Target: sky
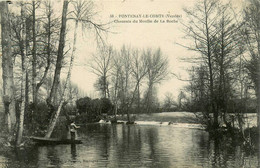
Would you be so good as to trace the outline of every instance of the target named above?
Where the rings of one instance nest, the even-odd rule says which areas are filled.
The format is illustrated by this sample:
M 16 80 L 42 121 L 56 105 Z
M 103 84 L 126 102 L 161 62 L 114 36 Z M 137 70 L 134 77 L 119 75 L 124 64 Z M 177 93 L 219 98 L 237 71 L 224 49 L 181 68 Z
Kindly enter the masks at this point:
M 180 59 L 197 54 L 177 44 L 187 45 L 192 42 L 184 38 L 183 28 L 181 22 L 186 20 L 187 16 L 183 10 L 184 7 L 189 8 L 193 7 L 197 0 L 160 0 L 96 0 L 95 3 L 95 9 L 97 12 L 98 20 L 104 23 L 111 22 L 109 31 L 104 38 L 108 44 L 119 50 L 124 44 L 132 47 L 141 49 L 150 48 L 156 48 L 160 47 L 164 56 L 168 57 L 169 63 L 169 71 L 176 74 L 183 79 L 188 79 L 188 74 L 186 70 L 192 65 Z M 86 65 L 90 61 L 91 57 L 96 51 L 95 39 L 93 33 L 87 33 L 84 35 L 80 33 L 77 43 L 76 65 L 73 70 L 72 75 L 72 81 L 77 84 L 82 89 L 90 96 L 94 97 L 98 95 L 93 85 L 97 78 Z M 157 89 L 159 100 L 163 100 L 167 92 L 170 93 L 177 99 L 179 93 L 187 83 L 178 79 L 171 74 L 168 79 L 162 82 L 157 87 Z M 235 7 L 240 8 L 243 4 L 243 0 L 231 0 L 231 1 Z M 142 20 L 149 20 L 153 23 L 139 23 L 140 18 Z M 116 23 L 115 20 L 122 21 L 131 21 L 131 23 Z M 173 20 L 173 23 L 167 23 L 167 20 Z M 134 20 L 138 20 L 138 23 L 133 23 Z M 164 23 L 160 23 L 160 20 L 164 20 Z M 167 17 L 167 15 L 171 15 L 172 17 Z M 158 20 L 155 24 L 154 20 Z

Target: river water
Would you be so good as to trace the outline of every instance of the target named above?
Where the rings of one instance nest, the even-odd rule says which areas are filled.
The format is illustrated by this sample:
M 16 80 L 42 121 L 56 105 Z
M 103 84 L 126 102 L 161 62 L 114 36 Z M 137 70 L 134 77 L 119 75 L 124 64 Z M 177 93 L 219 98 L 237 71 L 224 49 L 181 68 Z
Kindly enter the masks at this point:
M 232 167 L 236 168 L 243 167 L 257 167 L 257 155 L 244 152 L 241 147 L 236 145 L 231 142 L 219 142 L 209 139 L 208 133 L 195 124 L 174 124 L 170 125 L 164 124 L 158 124 L 146 122 L 139 122 L 139 124 L 133 125 L 119 124 L 115 125 L 109 124 L 91 124 L 81 127 L 77 134 L 84 143 L 75 145 L 38 146 L 34 146 L 26 149 L 4 154 L 0 154 L 0 167 L 38 167 L 42 168 L 49 167 L 73 167 L 77 168 L 94 167 L 151 167 L 166 168 L 168 167 L 177 168 L 206 167 L 204 168 L 217 167 Z

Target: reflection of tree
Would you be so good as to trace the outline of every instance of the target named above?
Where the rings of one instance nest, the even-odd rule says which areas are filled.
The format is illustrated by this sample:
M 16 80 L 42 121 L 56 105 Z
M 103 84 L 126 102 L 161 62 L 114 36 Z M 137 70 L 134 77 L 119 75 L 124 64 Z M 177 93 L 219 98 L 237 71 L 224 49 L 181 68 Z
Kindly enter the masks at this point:
M 51 146 L 38 146 L 34 145 L 36 146 L 29 147 L 22 149 L 18 149 L 14 151 L 10 151 L 10 155 L 6 156 L 10 160 L 10 164 L 6 166 L 11 168 L 16 167 L 45 167 L 49 166 L 58 167 L 62 167 L 64 163 L 68 161 L 70 157 L 69 150 L 69 146 L 65 145 Z M 76 160 L 76 148 L 72 149 L 71 147 L 71 154 L 74 155 L 72 160 Z
M 95 143 L 95 153 L 103 159 L 108 160 L 109 160 L 110 156 L 109 155 L 111 143 L 111 127 L 110 125 L 106 125 L 92 124 L 94 125 L 89 125 L 84 129 L 82 133 L 82 137 L 87 136 L 84 138 L 94 138 L 93 141 L 98 141 L 96 142 Z M 100 158 L 96 158 L 94 159 L 98 159 Z
M 102 155 L 104 159 L 105 157 L 107 161 L 109 159 L 108 156 L 109 158 L 110 143 L 110 133 L 109 135 L 110 130 L 109 129 L 108 131 L 109 127 L 105 127 L 103 141 L 103 142 L 102 148 L 104 152 Z
M 150 156 L 149 158 L 156 162 L 160 160 L 159 159 L 155 153 L 156 153 L 156 145 L 158 141 L 158 134 L 155 130 L 154 128 L 150 128 L 147 132 L 148 140 L 149 145 L 151 153 L 150 152 Z
M 141 142 L 142 142 L 140 134 L 140 129 L 139 129 L 133 125 L 117 125 L 117 127 L 121 127 L 122 128 L 121 132 L 114 132 L 117 133 L 116 137 L 118 137 L 117 142 L 116 148 L 115 150 L 117 162 L 119 164 L 118 166 L 123 163 L 124 165 L 126 160 L 130 161 L 131 165 L 128 166 L 136 166 L 140 164 L 141 161 L 142 163 L 142 157 L 141 153 L 142 146 Z
M 72 162 L 75 162 L 77 157 L 76 150 L 77 152 L 76 145 L 75 144 L 71 144 L 71 156 Z
M 201 158 L 208 158 L 209 156 L 209 150 L 208 150 L 210 147 L 210 143 L 208 134 L 204 131 L 194 131 L 196 132 L 192 135 L 194 140 L 192 141 L 198 145 L 198 147 L 197 148 L 201 150 L 196 150 L 196 151 Z
M 89 149 L 94 147 L 94 153 L 101 157 L 95 157 L 94 160 L 106 160 L 105 166 L 103 161 L 97 164 L 103 164 L 98 166 L 105 167 L 103 166 L 112 167 L 120 167 L 125 166 L 127 160 L 129 163 L 138 164 L 142 161 L 141 150 L 141 133 L 139 129 L 132 125 L 104 125 L 94 124 L 92 125 L 87 125 L 86 129 L 82 130 L 81 134 L 81 138 L 84 137 L 88 139 L 88 143 L 83 145 L 87 145 Z M 82 148 L 77 150 L 83 150 Z M 84 157 L 85 160 L 89 160 L 87 159 Z M 93 151 L 90 152 L 93 153 Z M 92 157 L 93 156 L 87 156 Z
M 254 157 L 252 156 L 249 157 L 249 158 L 246 158 L 246 156 L 243 150 L 243 147 L 238 144 L 233 140 L 230 140 L 226 138 L 215 138 L 209 140 L 209 145 L 207 146 L 208 150 L 209 165 L 210 163 L 212 167 L 228 167 L 232 166 L 237 167 L 245 167 L 248 161 L 251 162 L 247 159 L 252 158 Z
M 144 133 L 145 137 L 145 142 L 142 143 L 147 143 L 150 149 L 149 161 L 151 158 L 152 162 L 148 164 L 150 165 L 148 166 L 153 167 L 170 167 L 171 163 L 170 165 L 169 159 L 165 157 L 163 159 L 161 154 L 164 153 L 168 153 L 165 151 L 159 145 L 159 141 L 160 137 L 158 132 L 159 130 L 158 128 L 154 127 L 148 129 L 147 130 L 146 128 Z M 162 161 L 164 162 L 161 162 Z
M 58 167 L 60 167 L 60 163 L 61 163 L 59 156 L 56 149 L 52 147 L 47 147 L 47 157 L 50 162 L 50 165 L 54 165 Z
M 5 165 L 6 168 L 21 167 L 27 167 L 28 165 L 35 166 L 36 168 L 39 159 L 38 158 L 38 152 L 39 152 L 37 147 L 31 147 L 24 149 L 15 148 L 13 152 L 12 150 L 4 152 L 4 155 L 7 159 L 8 157 L 8 163 L 6 163 L 0 164 L 1 165 Z

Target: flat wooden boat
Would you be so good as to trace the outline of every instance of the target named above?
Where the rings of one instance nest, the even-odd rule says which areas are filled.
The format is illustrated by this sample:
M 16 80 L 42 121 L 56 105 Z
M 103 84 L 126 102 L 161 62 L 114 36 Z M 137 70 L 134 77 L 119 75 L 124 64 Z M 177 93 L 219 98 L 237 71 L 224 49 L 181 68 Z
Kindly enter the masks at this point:
M 52 138 L 36 137 L 32 137 L 29 139 L 31 139 L 38 144 L 45 145 L 51 145 L 66 144 L 81 144 L 82 142 L 81 140 L 77 140 L 65 139 Z

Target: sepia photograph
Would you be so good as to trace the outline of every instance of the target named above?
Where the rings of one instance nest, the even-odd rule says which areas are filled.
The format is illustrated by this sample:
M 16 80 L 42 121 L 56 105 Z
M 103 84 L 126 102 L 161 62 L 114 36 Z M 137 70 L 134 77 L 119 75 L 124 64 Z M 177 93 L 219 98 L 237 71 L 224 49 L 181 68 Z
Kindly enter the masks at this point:
M 0 168 L 46 168 L 50 167 L 71 168 L 120 168 L 124 167 L 139 168 L 260 168 L 260 0 L 90 0 L 0 0 L 0 77 L 0 150 Z

